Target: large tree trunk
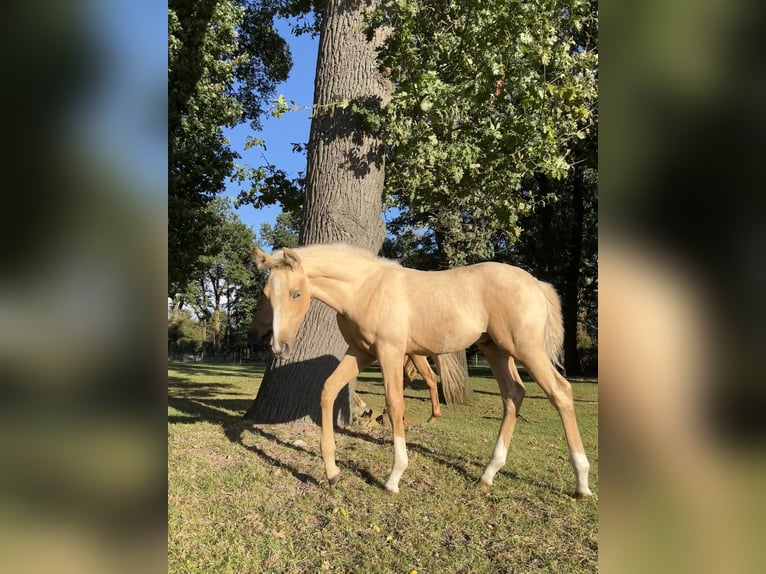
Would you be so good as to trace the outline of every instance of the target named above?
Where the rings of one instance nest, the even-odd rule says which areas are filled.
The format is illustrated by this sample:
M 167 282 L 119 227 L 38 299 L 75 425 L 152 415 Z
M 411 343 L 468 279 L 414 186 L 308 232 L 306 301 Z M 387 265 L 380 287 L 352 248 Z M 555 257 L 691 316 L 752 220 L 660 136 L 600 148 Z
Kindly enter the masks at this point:
M 300 241 L 302 245 L 340 241 L 360 246 L 377 253 L 386 234 L 381 214 L 381 198 L 384 184 L 383 151 L 381 142 L 364 131 L 360 116 L 352 111 L 351 106 L 334 106 L 333 102 L 345 101 L 378 106 L 385 104 L 390 96 L 391 85 L 379 74 L 375 50 L 382 38 L 367 43 L 364 32 L 364 12 L 377 8 L 379 0 L 363 3 L 330 0 L 326 2 L 323 14 L 315 82 L 314 111 L 308 148 L 307 182 Z M 246 417 L 256 422 L 269 423 L 308 420 L 320 421 L 320 393 L 325 380 L 348 348 L 337 328 L 336 313 L 321 303 L 314 301 L 296 341 L 296 348 L 290 360 L 275 359 L 267 369 L 258 394 Z M 343 426 L 350 419 L 352 389 L 346 388 L 336 403 L 336 421 Z

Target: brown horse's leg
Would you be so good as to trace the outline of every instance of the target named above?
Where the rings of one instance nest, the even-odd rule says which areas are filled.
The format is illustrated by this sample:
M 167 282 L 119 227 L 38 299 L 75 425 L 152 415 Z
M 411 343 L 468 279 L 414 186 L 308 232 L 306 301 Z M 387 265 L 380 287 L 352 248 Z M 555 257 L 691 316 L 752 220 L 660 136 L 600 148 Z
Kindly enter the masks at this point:
M 394 457 L 392 469 L 385 484 L 386 490 L 392 493 L 398 493 L 400 479 L 408 465 L 408 458 L 404 434 L 404 425 L 403 421 L 404 409 L 403 386 L 403 365 L 404 353 L 394 350 L 381 351 L 379 346 L 379 357 L 384 379 L 387 412 L 393 429 Z
M 408 355 L 409 359 L 411 360 L 429 388 L 430 397 L 432 409 L 432 414 L 429 420 L 429 424 L 435 422 L 441 415 L 440 404 L 439 404 L 437 383 L 435 374 L 431 368 L 426 357 L 418 355 Z
M 593 495 L 588 484 L 589 463 L 585 453 L 575 414 L 573 396 L 571 384 L 561 375 L 557 371 L 543 351 L 530 357 L 520 357 L 530 373 L 547 395 L 561 417 L 568 445 L 570 460 L 576 475 L 576 485 L 575 497 L 579 499 Z
M 493 373 L 498 383 L 504 406 L 504 414 L 492 458 L 478 482 L 483 485 L 491 486 L 495 475 L 506 463 L 508 447 L 515 427 L 517 415 L 526 392 L 514 364 L 513 360 L 507 352 L 498 348 L 494 343 L 480 345 L 480 348 L 487 358 Z
M 347 353 L 330 376 L 326 379 L 321 396 L 322 428 L 320 443 L 320 450 L 325 467 L 326 475 L 331 485 L 338 481 L 340 473 L 335 461 L 335 449 L 333 410 L 335 400 L 341 389 L 373 361 L 372 357 L 361 351 L 349 348 Z

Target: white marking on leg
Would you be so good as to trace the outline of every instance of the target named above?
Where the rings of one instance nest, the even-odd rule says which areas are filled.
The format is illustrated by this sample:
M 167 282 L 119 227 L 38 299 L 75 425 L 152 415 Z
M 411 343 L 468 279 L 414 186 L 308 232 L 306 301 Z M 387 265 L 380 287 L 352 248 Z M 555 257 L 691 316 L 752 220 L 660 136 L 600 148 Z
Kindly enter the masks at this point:
M 571 453 L 570 460 L 575 471 L 577 483 L 576 492 L 577 496 L 591 496 L 592 492 L 589 488 L 589 473 L 590 465 L 585 453 L 581 452 L 577 453 Z
M 408 465 L 408 456 L 404 437 L 400 437 L 394 436 L 394 460 L 393 467 L 385 486 L 386 490 L 392 493 L 398 493 L 399 489 L 398 485 L 401 477 Z
M 480 480 L 483 484 L 492 485 L 494 477 L 499 470 L 505 465 L 507 458 L 507 448 L 504 443 L 502 437 L 498 437 L 491 461 L 486 468 Z

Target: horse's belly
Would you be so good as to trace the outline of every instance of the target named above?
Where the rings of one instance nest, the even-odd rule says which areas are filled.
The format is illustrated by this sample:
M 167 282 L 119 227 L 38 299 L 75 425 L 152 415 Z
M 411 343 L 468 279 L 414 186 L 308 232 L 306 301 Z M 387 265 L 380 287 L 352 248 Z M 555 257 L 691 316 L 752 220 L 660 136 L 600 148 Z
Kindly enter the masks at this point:
M 409 327 L 409 343 L 415 353 L 428 354 L 439 354 L 448 353 L 464 349 L 476 342 L 487 329 L 487 321 L 486 314 L 468 306 L 464 304 L 455 303 L 445 310 L 445 306 L 441 305 L 429 309 L 424 306 L 419 309 L 419 313 L 412 317 Z
M 470 346 L 481 337 L 483 330 L 479 328 L 473 328 L 471 329 L 463 329 L 459 331 L 453 331 L 446 329 L 437 332 L 414 334 L 411 337 L 408 347 L 408 352 L 431 355 L 449 353 L 465 349 Z

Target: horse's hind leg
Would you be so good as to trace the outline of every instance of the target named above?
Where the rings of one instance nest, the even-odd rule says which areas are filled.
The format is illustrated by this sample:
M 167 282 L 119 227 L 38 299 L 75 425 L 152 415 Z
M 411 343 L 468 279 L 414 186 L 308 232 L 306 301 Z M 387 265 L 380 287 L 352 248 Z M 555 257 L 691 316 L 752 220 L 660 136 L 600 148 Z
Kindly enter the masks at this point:
M 588 497 L 592 495 L 588 482 L 588 477 L 590 465 L 586 456 L 575 415 L 573 396 L 571 385 L 555 368 L 543 351 L 530 357 L 520 357 L 530 373 L 547 395 L 561 417 L 568 445 L 570 460 L 574 470 L 577 484 L 575 493 L 575 497 L 579 499 Z
M 408 355 L 417 370 L 423 378 L 429 388 L 430 397 L 432 409 L 432 414 L 428 422 L 431 423 L 435 422 L 441 415 L 438 393 L 437 383 L 435 374 L 431 368 L 426 357 L 418 355 Z
M 341 389 L 358 375 L 358 373 L 371 363 L 373 358 L 365 353 L 349 348 L 347 353 L 330 376 L 325 381 L 321 396 L 321 403 L 322 423 L 320 445 L 320 450 L 323 460 L 328 481 L 332 485 L 338 481 L 340 473 L 335 461 L 334 418 L 334 403 Z
M 480 348 L 487 358 L 493 373 L 498 383 L 504 406 L 504 414 L 492 458 L 480 479 L 480 484 L 491 486 L 496 473 L 506 464 L 508 447 L 515 427 L 516 419 L 526 392 L 510 355 L 497 347 L 494 343 L 480 345 Z

